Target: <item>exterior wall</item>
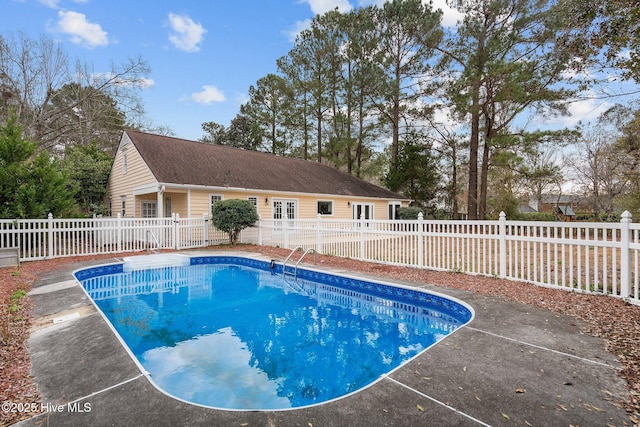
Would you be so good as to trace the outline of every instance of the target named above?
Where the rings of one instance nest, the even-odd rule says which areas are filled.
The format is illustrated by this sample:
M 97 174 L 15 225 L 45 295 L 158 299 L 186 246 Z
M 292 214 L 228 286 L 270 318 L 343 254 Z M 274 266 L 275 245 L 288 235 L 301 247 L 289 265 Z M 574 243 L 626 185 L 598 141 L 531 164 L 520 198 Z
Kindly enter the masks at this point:
M 210 195 L 221 195 L 223 200 L 230 199 L 239 199 L 246 200 L 250 197 L 256 197 L 258 214 L 263 218 L 268 219 L 273 218 L 273 200 L 294 200 L 297 205 L 296 219 L 313 219 L 317 217 L 318 211 L 318 201 L 325 201 L 332 202 L 332 214 L 322 216 L 328 219 L 352 219 L 353 213 L 353 204 L 358 203 L 373 204 L 373 219 L 380 220 L 388 220 L 389 200 L 358 198 L 350 198 L 342 196 L 322 195 L 312 195 L 242 191 L 232 191 L 220 189 L 204 190 L 190 190 L 191 209 L 189 210 L 186 203 L 178 203 L 170 188 L 166 192 L 174 196 L 172 203 L 173 211 L 183 217 L 199 217 L 210 211 Z M 401 206 L 407 206 L 406 200 Z
M 137 199 L 134 206 L 133 188 L 140 185 L 149 184 L 156 182 L 155 178 L 152 174 L 134 146 L 129 140 L 125 132 L 115 157 L 107 185 L 107 203 L 111 202 L 111 214 L 114 216 L 121 212 L 121 201 L 123 195 L 126 204 L 125 217 L 140 217 L 140 203 Z M 123 171 L 124 155 L 126 151 L 126 172 Z

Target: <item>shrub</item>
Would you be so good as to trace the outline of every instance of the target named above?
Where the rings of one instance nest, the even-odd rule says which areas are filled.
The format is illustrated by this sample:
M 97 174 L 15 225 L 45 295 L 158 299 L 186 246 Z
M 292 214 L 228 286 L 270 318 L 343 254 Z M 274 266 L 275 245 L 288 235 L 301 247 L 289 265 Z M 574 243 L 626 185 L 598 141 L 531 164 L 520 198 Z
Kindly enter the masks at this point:
M 418 216 L 422 211 L 423 210 L 417 207 L 400 207 L 402 208 L 398 208 L 398 219 L 405 220 L 413 220 L 418 219 Z
M 229 237 L 229 244 L 234 245 L 237 241 L 240 231 L 255 224 L 258 219 L 258 215 L 254 206 L 248 200 L 232 199 L 216 202 L 212 208 L 212 222 L 215 227 L 220 230 L 228 233 Z

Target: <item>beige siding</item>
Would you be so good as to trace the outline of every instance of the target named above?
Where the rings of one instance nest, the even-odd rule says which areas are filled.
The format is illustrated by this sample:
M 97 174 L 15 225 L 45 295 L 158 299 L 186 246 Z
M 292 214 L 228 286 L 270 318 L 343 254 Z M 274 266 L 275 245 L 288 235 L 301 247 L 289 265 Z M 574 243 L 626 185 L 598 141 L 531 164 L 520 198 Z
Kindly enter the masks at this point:
M 188 195 L 186 192 L 180 193 L 171 192 L 167 191 L 165 194 L 166 196 L 170 196 L 172 200 L 172 213 L 176 213 L 183 217 L 187 217 L 188 209 Z
M 286 200 L 295 200 L 297 204 L 297 218 L 302 219 L 311 219 L 317 217 L 317 207 L 318 201 L 333 201 L 333 215 L 323 215 L 328 219 L 352 219 L 352 203 L 369 203 L 374 205 L 374 219 L 379 220 L 388 219 L 388 200 L 357 198 L 317 195 L 297 195 L 273 193 L 265 193 L 218 190 L 213 189 L 209 191 L 203 190 L 191 190 L 191 217 L 198 217 L 209 212 L 209 198 L 211 194 L 221 195 L 223 199 L 240 199 L 245 200 L 250 196 L 257 197 L 258 201 L 257 208 L 260 216 L 267 219 L 272 218 L 273 199 Z M 175 211 L 184 217 L 188 214 L 186 205 L 178 205 L 174 199 L 173 206 Z M 407 206 L 405 201 L 402 206 Z
M 112 215 L 114 216 L 121 212 L 121 197 L 125 195 L 126 207 L 126 216 L 130 217 L 134 216 L 134 203 L 133 188 L 141 185 L 154 183 L 156 181 L 134 146 L 128 141 L 128 137 L 124 134 L 123 139 L 117 152 L 114 161 L 107 186 L 107 204 L 111 197 L 112 209 Z M 139 208 L 140 202 L 136 202 L 135 216 L 140 216 Z M 126 153 L 126 173 L 123 169 L 124 158 Z

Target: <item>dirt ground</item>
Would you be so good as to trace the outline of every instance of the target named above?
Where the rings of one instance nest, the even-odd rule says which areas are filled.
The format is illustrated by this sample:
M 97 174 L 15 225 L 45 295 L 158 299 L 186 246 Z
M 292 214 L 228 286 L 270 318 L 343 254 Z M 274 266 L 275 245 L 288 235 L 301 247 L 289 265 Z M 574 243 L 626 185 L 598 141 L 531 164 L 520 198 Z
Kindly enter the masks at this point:
M 607 343 L 607 350 L 618 357 L 623 367 L 620 373 L 629 386 L 629 396 L 627 401 L 617 403 L 628 411 L 631 420 L 640 426 L 640 307 L 612 297 L 569 292 L 541 287 L 526 283 L 503 280 L 488 277 L 362 262 L 350 259 L 317 254 L 316 263 L 330 267 L 362 272 L 388 278 L 423 283 L 487 294 L 572 316 L 583 321 L 586 326 L 583 333 L 605 339 Z M 69 268 L 69 264 L 79 261 L 109 259 L 126 254 L 108 255 L 68 258 L 22 263 L 19 268 L 0 268 L 0 402 L 37 406 L 39 401 L 38 388 L 30 375 L 30 360 L 26 343 L 29 336 L 32 319 L 30 313 L 32 303 L 27 294 L 32 285 L 43 273 Z M 246 245 L 238 245 L 232 249 L 259 253 L 280 260 L 284 259 L 291 251 L 281 248 Z M 27 411 L 5 411 L 4 405 L 0 415 L 0 426 L 10 425 L 31 415 Z M 228 245 L 208 248 L 213 251 L 231 249 Z

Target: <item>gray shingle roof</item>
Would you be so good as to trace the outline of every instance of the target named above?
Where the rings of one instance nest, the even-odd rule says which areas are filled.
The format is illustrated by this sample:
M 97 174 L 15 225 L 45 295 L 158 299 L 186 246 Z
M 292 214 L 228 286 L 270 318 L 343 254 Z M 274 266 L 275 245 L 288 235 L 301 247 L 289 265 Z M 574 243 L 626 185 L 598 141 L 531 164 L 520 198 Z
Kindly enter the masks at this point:
M 559 206 L 557 207 L 561 214 L 565 215 L 566 216 L 575 216 L 575 212 L 573 210 L 570 206 Z
M 127 129 L 126 133 L 158 181 L 165 184 L 196 185 L 290 192 L 356 196 L 403 200 L 407 200 L 406 197 L 319 163 L 300 159 L 282 157 L 264 153 L 139 132 Z

